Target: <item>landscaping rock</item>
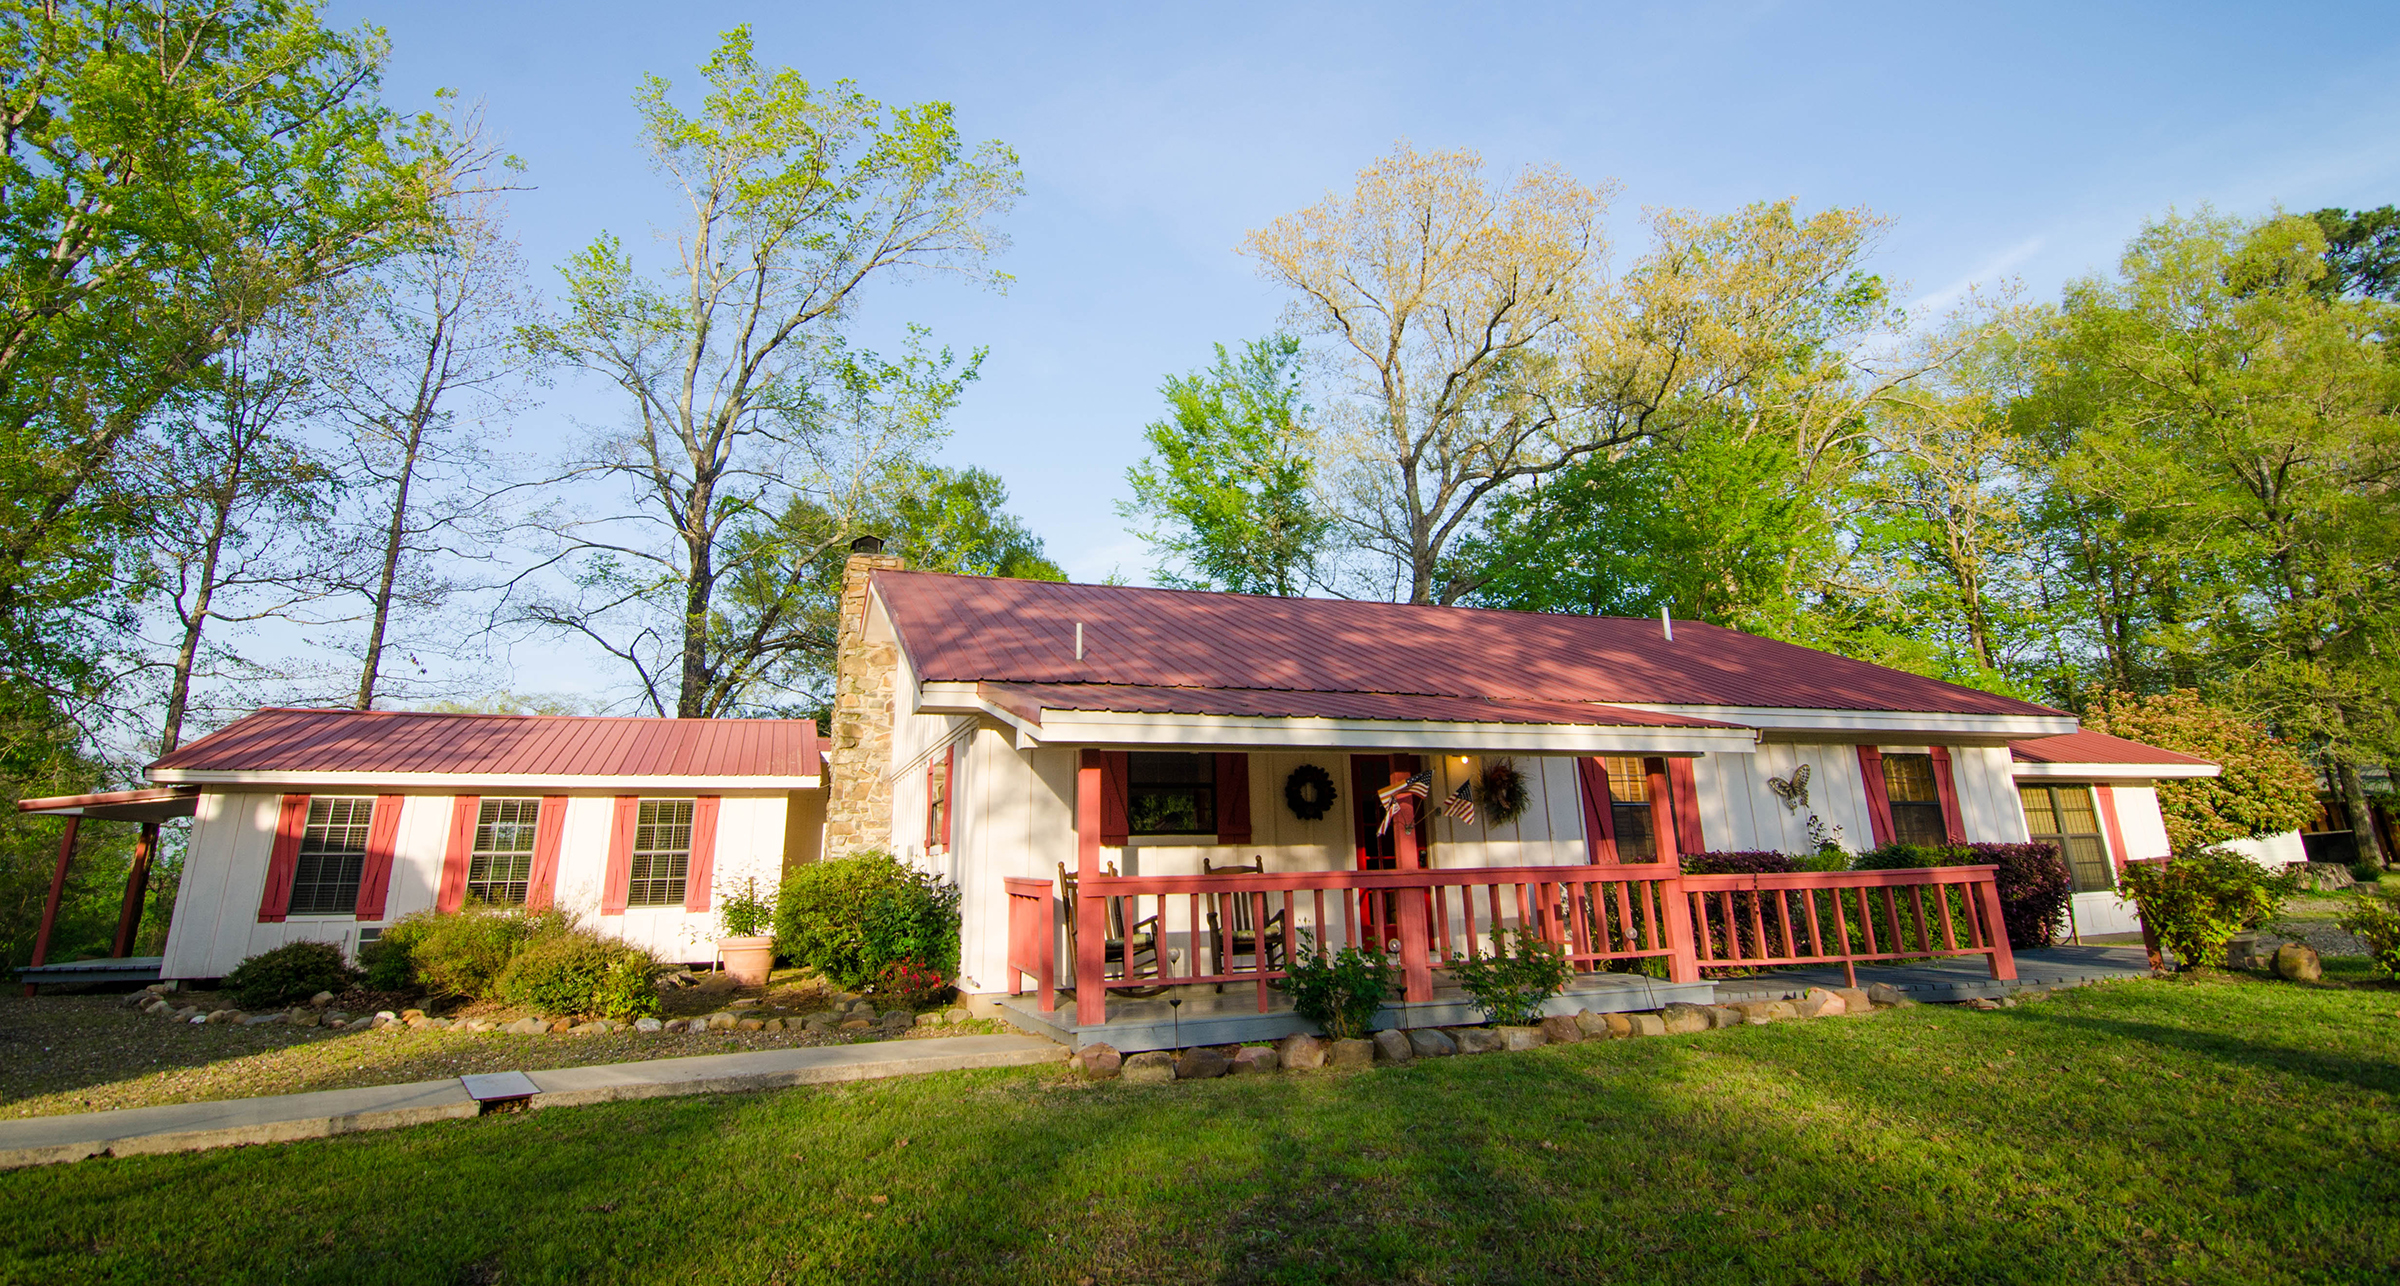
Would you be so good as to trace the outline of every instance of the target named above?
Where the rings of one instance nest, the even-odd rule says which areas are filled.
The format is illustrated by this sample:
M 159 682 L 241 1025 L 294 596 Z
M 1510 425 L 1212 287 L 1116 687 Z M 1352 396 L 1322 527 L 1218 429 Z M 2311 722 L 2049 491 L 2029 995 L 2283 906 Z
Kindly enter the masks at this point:
M 1901 1007 L 1917 1003 L 1897 988 L 1885 983 L 1877 982 L 1871 984 L 1865 989 L 1871 1004 L 1880 1007 Z
M 1175 1078 L 1189 1080 L 1218 1078 L 1226 1075 L 1231 1062 L 1214 1047 L 1194 1047 L 1181 1052 L 1174 1065 Z
M 1442 1057 L 1453 1056 L 1458 1052 L 1455 1041 L 1440 1029 L 1428 1028 L 1410 1029 L 1406 1034 L 1413 1053 L 1416 1057 Z
M 1326 1065 L 1332 1067 L 1360 1067 L 1372 1065 L 1376 1050 L 1375 1042 L 1368 1039 L 1344 1039 L 1330 1042 L 1327 1046 Z
M 222 1009 L 210 1012 L 207 1016 L 207 1021 L 214 1024 L 234 1024 L 243 1022 L 246 1016 L 239 1011 L 228 1009 Z
M 118 1003 L 124 1008 L 139 1008 L 146 1005 L 155 998 L 151 993 L 136 991 L 123 996 Z
M 1537 1048 L 1548 1042 L 1544 1033 L 1540 1027 L 1514 1026 L 1499 1026 L 1492 1029 L 1499 1035 L 1504 1050 L 1517 1051 Z
M 665 1025 L 661 1020 L 654 1017 L 643 1017 L 636 1020 L 634 1024 L 634 1029 L 639 1032 L 647 1034 L 654 1034 L 663 1032 Z
M 572 1020 L 563 1018 L 548 1020 L 547 1029 L 551 1034 L 563 1034 L 572 1030 L 576 1025 Z
M 242 1026 L 255 1026 L 275 1024 L 283 1024 L 286 1020 L 286 1014 L 278 1012 L 269 1014 L 249 1015 L 240 1020 Z
M 415 1008 L 410 1008 L 400 1012 L 399 1019 L 404 1022 L 427 1017 L 423 1010 Z
M 1856 988 L 1837 988 L 1830 991 L 1844 1001 L 1846 1014 L 1854 1016 L 1873 1012 L 1874 1004 L 1864 989 Z
M 880 1025 L 887 1034 L 896 1035 L 906 1033 L 915 1027 L 915 1016 L 905 1011 L 896 1011 L 883 1014 Z
M 398 1016 L 388 1009 L 376 1013 L 372 1016 L 379 1025 L 398 1021 Z
M 1315 1070 L 1324 1066 L 1328 1055 L 1325 1042 L 1310 1034 L 1293 1034 L 1282 1039 L 1276 1047 L 1282 1065 L 1293 1070 Z
M 2322 976 L 2321 958 L 2315 949 L 2300 943 L 2287 943 L 2277 949 L 2274 959 L 2274 970 L 2277 975 L 2288 980 L 2307 982 L 2318 982 Z M 2311 866 L 2324 865 L 2312 863 Z
M 765 1021 L 754 1018 L 736 1019 L 735 1029 L 742 1031 L 762 1031 L 765 1027 Z
M 1632 1027 L 1627 1015 L 1620 1013 L 1610 1013 L 1602 1016 L 1610 1039 L 1621 1039 L 1630 1037 L 1633 1033 Z
M 1278 1070 L 1280 1063 L 1278 1051 L 1274 1047 L 1262 1046 L 1243 1046 L 1228 1067 L 1228 1075 L 1257 1074 L 1270 1073 Z
M 805 1032 L 814 1035 L 831 1035 L 838 1029 L 834 1023 L 822 1015 L 809 1017 L 803 1024 Z
M 321 991 L 310 997 L 308 1002 L 310 1006 L 320 1009 L 330 1006 L 335 998 L 335 994 L 330 991 Z
M 1549 1016 L 1542 1019 L 1538 1025 L 1548 1044 L 1568 1044 L 1579 1043 L 1585 1039 L 1585 1033 L 1572 1016 Z
M 1587 1008 L 1578 1012 L 1573 1018 L 1588 1039 L 1605 1039 L 1610 1037 L 1611 1033 L 1605 1016 Z
M 1473 1027 L 1453 1029 L 1450 1033 L 1461 1054 L 1482 1054 L 1502 1051 L 1504 1042 L 1498 1032 L 1487 1028 Z
M 683 1033 L 689 1030 L 691 1026 L 690 1020 L 682 1018 L 667 1019 L 663 1027 L 664 1033 L 671 1034 Z
M 2309 862 L 2287 866 L 2286 873 L 2297 877 L 2302 887 L 2311 888 L 2317 892 L 2334 892 L 2355 887 L 2356 881 L 2349 867 L 2341 863 L 2323 862 Z
M 1372 1038 L 1375 1061 L 1406 1063 L 1414 1058 L 1413 1047 L 1405 1031 L 1393 1030 L 1376 1032 Z
M 2274 966 L 2274 953 L 2284 940 L 2268 933 L 2252 931 L 2235 934 L 2228 939 L 2225 950 L 2227 968 L 2272 970 Z
M 1106 1043 L 1097 1043 L 1083 1047 L 1070 1055 L 1070 1062 L 1085 1079 L 1102 1080 L 1118 1077 L 1125 1060 L 1121 1052 Z
M 963 1007 L 954 1007 L 944 1012 L 944 1017 L 947 1023 L 954 1025 L 969 1021 L 972 1017 L 971 1011 Z
M 840 1024 L 838 1029 L 843 1032 L 862 1033 L 873 1029 L 875 1025 L 862 1019 L 853 1018 Z
M 944 1025 L 947 1020 L 942 1013 L 929 1012 L 917 1015 L 915 1025 L 922 1027 L 930 1027 Z
M 1632 1036 L 1643 1037 L 1663 1036 L 1667 1033 L 1665 1021 L 1658 1013 L 1634 1013 L 1626 1016 Z
M 1703 1010 L 1711 1029 L 1724 1029 L 1743 1025 L 1745 1017 L 1739 1010 L 1730 1005 L 1710 1005 Z
M 1812 987 L 1797 1000 L 1787 1002 L 1800 1018 L 1814 1018 L 1839 1015 L 1846 1012 L 1847 1006 L 1843 998 L 1828 989 Z
M 1175 1079 L 1176 1070 L 1174 1057 L 1165 1051 L 1144 1051 L 1124 1060 L 1120 1072 L 1122 1079 L 1134 1083 L 1166 1083 Z
M 708 1030 L 735 1030 L 740 1020 L 731 1012 L 721 1011 L 707 1016 L 705 1022 Z
M 371 1030 L 376 1022 L 372 1016 L 367 1016 L 354 1019 L 345 1025 L 346 1030 L 355 1031 Z
M 595 1021 L 581 1024 L 570 1028 L 569 1034 L 580 1035 L 607 1034 L 608 1026 L 601 1022 Z
M 1691 1034 L 1709 1030 L 1712 1024 L 1705 1007 L 1684 1003 L 1672 1003 L 1663 1007 L 1659 1014 L 1666 1034 Z
M 287 1013 L 284 1017 L 288 1024 L 301 1027 L 317 1027 L 323 1016 L 316 1010 L 303 1010 Z
M 1976 997 L 1964 1002 L 1965 1007 L 1979 1011 L 1997 1011 L 2003 1007 L 1999 1001 L 1991 998 Z

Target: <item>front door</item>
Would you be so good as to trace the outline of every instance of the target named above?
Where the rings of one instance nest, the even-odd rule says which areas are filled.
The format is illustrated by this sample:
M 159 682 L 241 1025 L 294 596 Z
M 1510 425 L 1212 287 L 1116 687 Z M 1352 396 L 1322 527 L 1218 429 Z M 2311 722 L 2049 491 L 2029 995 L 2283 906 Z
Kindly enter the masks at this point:
M 1396 829 L 1377 830 L 1382 826 L 1384 809 L 1376 793 L 1390 785 L 1394 773 L 1413 774 L 1421 767 L 1416 755 L 1351 755 L 1355 829 L 1357 840 L 1357 870 L 1388 870 L 1397 868 L 1398 835 Z M 1396 939 L 1396 911 L 1391 894 L 1367 898 L 1361 912 L 1367 926 L 1366 941 L 1388 945 Z M 1431 866 L 1427 801 L 1417 801 L 1415 826 L 1420 865 Z

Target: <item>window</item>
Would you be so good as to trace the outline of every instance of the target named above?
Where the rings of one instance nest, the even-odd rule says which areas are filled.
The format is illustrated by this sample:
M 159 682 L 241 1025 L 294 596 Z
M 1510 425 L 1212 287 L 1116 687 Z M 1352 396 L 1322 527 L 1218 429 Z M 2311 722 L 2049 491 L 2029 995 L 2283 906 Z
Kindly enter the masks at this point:
M 690 854 L 694 801 L 689 799 L 647 799 L 639 801 L 628 888 L 627 906 L 678 906 L 685 900 Z
M 486 799 L 481 802 L 468 878 L 468 894 L 473 898 L 496 905 L 521 905 L 527 897 L 540 801 L 539 799 Z
M 2075 892 L 2112 890 L 2113 873 L 2090 788 L 2083 785 L 2020 785 L 2020 796 L 2031 840 L 2056 844 L 2067 863 Z
M 1930 754 L 1884 754 L 1882 764 L 1896 842 L 1913 845 L 1940 846 L 1949 842 Z
M 1214 834 L 1216 830 L 1214 770 L 1216 757 L 1206 754 L 1136 752 L 1128 755 L 1128 828 L 1130 834 Z
M 1644 759 L 1634 757 L 1606 757 L 1603 761 L 1608 774 L 1609 788 L 1613 803 L 1612 819 L 1619 862 L 1642 862 L 1658 860 L 1649 777 Z
M 946 851 L 949 845 L 951 780 L 953 761 L 952 753 L 946 751 L 928 765 L 927 776 L 928 800 L 926 817 L 925 844 L 928 851 Z
M 295 915 L 354 915 L 375 803 L 373 798 L 311 798 L 297 859 L 288 913 Z

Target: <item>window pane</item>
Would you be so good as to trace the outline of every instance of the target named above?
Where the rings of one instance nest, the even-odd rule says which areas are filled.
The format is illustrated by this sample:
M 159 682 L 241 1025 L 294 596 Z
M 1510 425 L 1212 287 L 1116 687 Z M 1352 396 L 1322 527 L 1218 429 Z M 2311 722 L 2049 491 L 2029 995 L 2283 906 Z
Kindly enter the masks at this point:
M 1618 803 L 1612 809 L 1618 859 L 1623 862 L 1656 861 L 1657 853 L 1652 831 L 1652 813 L 1648 804 L 1632 805 Z
M 540 805 L 539 799 L 486 799 L 481 803 L 467 890 L 472 899 L 499 905 L 519 905 L 526 901 Z
M 693 800 L 644 800 L 639 803 L 628 890 L 628 905 L 641 906 L 675 905 L 684 902 L 690 853 Z
M 1129 754 L 1128 829 L 1133 834 L 1210 834 L 1216 830 L 1214 811 L 1214 754 L 1140 752 Z
M 314 915 L 353 914 L 375 802 L 372 798 L 312 798 L 304 826 L 288 910 L 291 914 Z
M 1603 761 L 1608 774 L 1610 792 L 1614 800 L 1620 803 L 1646 803 L 1650 800 L 1649 780 L 1643 759 L 1636 757 L 1604 757 Z
M 2059 831 L 2056 812 L 2053 807 L 2050 787 L 2020 787 L 2020 796 L 2029 832 L 2037 837 L 2056 835 Z
M 1914 845 L 1939 846 L 1948 843 L 1947 831 L 1939 804 L 1894 802 L 1892 806 L 1895 835 L 1897 842 Z
M 2070 836 L 2060 845 L 2072 875 L 2075 892 L 2102 891 L 2113 888 L 2113 873 L 2105 853 L 2105 847 L 2098 836 Z
M 1939 804 L 1930 754 L 1889 754 L 1882 757 L 1883 768 L 1888 798 L 1894 802 L 1930 802 Z
M 1215 761 L 1213 754 L 1135 752 L 1129 755 L 1129 780 L 1132 785 L 1213 785 Z
M 2085 786 L 2054 788 L 2060 831 L 2067 834 L 2100 834 L 2101 828 L 2091 791 Z

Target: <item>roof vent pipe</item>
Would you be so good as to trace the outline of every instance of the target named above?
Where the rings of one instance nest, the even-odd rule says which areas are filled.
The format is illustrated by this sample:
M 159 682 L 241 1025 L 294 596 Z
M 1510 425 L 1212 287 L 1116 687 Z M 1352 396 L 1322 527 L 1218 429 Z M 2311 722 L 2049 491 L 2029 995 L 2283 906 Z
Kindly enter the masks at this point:
M 1084 629 L 1083 623 L 1077 622 L 1075 626 L 1075 660 L 1079 663 L 1083 661 L 1085 652 Z
M 1672 621 L 1667 607 L 1661 605 L 1660 616 L 1664 640 L 1668 643 L 1672 643 L 1674 638 L 1673 633 Z

